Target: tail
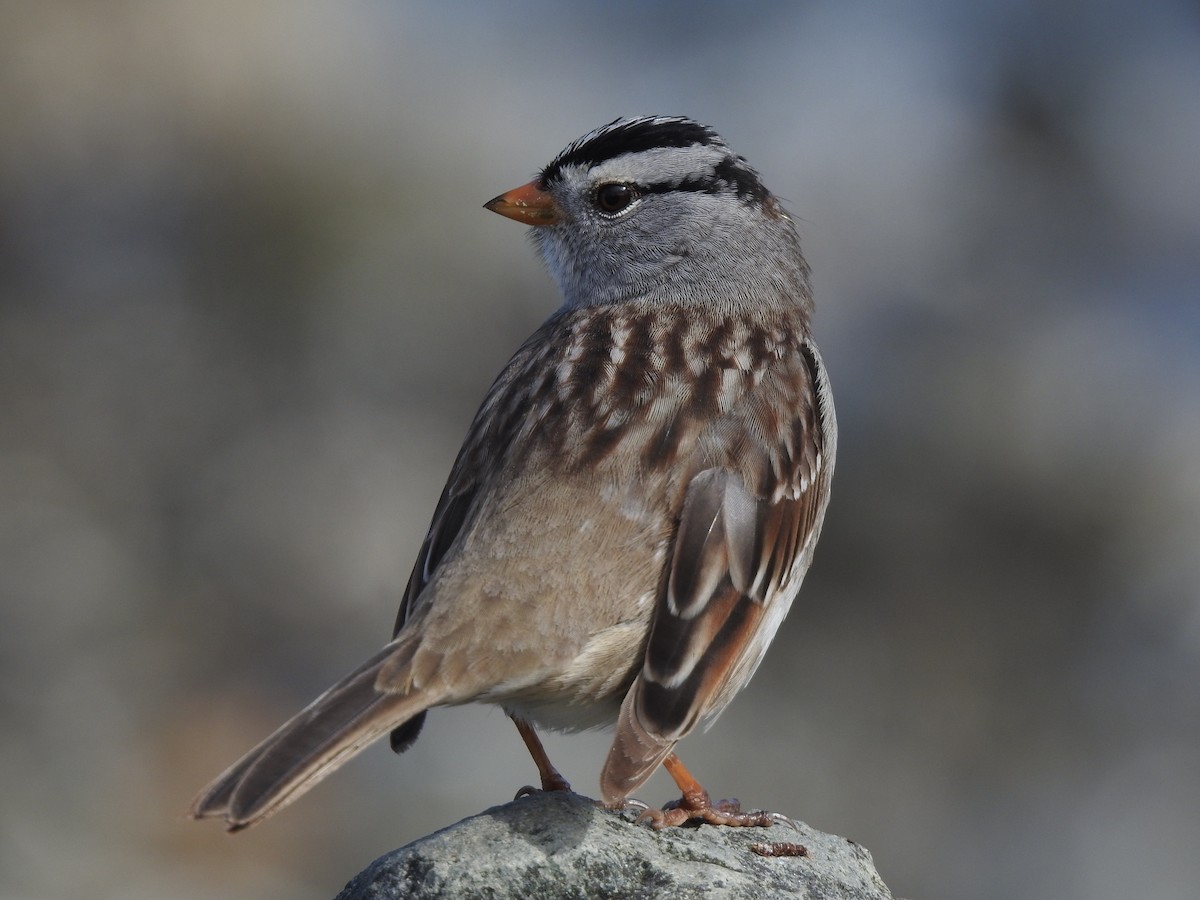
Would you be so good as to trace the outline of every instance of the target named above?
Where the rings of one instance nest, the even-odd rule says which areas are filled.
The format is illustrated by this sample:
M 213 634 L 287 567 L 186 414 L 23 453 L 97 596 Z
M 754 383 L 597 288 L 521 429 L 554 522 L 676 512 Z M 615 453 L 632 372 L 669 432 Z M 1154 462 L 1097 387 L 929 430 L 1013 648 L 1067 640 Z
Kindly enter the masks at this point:
M 644 725 L 639 710 L 642 681 L 639 677 L 624 698 L 613 741 L 601 773 L 601 789 L 603 801 L 610 805 L 617 805 L 644 784 L 672 751 L 681 736 L 664 736 L 653 732 Z
M 300 797 L 324 777 L 388 731 L 423 713 L 438 700 L 418 689 L 407 692 L 390 692 L 376 687 L 380 672 L 386 664 L 390 673 L 396 671 L 398 649 L 394 642 L 340 681 L 219 776 L 195 798 L 188 812 L 192 818 L 223 817 L 231 833 L 258 823 Z

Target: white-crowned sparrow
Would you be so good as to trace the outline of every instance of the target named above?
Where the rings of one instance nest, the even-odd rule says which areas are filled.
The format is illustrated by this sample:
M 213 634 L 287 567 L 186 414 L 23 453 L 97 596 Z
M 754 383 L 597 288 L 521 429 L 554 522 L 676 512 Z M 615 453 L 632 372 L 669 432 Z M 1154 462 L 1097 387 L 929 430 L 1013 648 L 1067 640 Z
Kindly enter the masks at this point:
M 715 806 L 672 751 L 701 721 L 711 722 L 749 681 L 799 590 L 821 529 L 834 464 L 836 433 L 829 383 L 810 333 L 811 291 L 794 224 L 752 169 L 712 129 L 682 117 L 641 117 L 616 120 L 571 143 L 530 183 L 495 198 L 485 208 L 532 226 L 532 235 L 564 296 L 564 304 L 525 342 L 492 385 L 466 436 L 418 556 L 390 643 L 228 769 L 195 799 L 192 816 L 222 816 L 233 831 L 270 816 L 387 731 L 397 752 L 415 741 L 428 708 L 475 701 L 499 704 L 512 716 L 538 767 L 543 789 L 568 789 L 541 747 L 532 723 L 568 732 L 616 722 L 616 734 L 600 777 L 603 801 L 617 807 L 663 763 L 684 793 L 681 802 L 646 814 L 656 827 L 697 819 L 722 824 L 770 824 L 771 816 Z

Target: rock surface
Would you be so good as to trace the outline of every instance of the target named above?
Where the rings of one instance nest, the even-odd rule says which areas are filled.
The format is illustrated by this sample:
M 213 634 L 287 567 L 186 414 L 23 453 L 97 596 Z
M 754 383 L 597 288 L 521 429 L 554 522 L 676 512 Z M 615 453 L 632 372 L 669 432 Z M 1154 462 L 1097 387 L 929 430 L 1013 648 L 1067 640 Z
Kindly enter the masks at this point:
M 800 823 L 798 832 L 783 824 L 767 828 L 720 828 L 709 826 L 667 829 L 660 832 L 633 823 L 634 813 L 615 813 L 596 808 L 590 800 L 574 794 L 551 793 L 531 796 L 488 810 L 380 857 L 351 881 L 335 900 L 397 900 L 401 898 L 469 898 L 562 900 L 580 898 L 797 898 L 816 900 L 891 900 L 867 850 L 847 839 L 818 832 Z M 763 857 L 751 845 L 783 841 L 806 846 L 808 856 Z

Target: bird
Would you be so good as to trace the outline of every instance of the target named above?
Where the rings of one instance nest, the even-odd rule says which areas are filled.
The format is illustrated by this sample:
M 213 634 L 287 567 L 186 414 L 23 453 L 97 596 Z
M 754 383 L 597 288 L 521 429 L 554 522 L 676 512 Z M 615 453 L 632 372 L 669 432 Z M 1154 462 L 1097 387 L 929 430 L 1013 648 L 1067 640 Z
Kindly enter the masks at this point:
M 676 745 L 699 726 L 711 724 L 756 672 L 810 566 L 829 500 L 838 437 L 829 378 L 812 335 L 813 292 L 794 221 L 751 166 L 710 127 L 683 116 L 621 117 L 569 143 L 532 181 L 486 202 L 484 208 L 525 225 L 563 299 L 556 311 L 520 346 L 486 393 L 451 470 L 406 586 L 391 641 L 217 777 L 190 805 L 192 818 L 220 817 L 231 832 L 252 826 L 278 811 L 385 733 L 396 753 L 411 747 L 432 708 L 474 702 L 498 705 L 512 718 L 537 767 L 541 783 L 517 794 L 571 789 L 540 743 L 538 728 L 567 732 L 610 726 L 614 736 L 600 774 L 601 806 L 643 809 L 638 819 L 657 829 L 699 821 L 728 826 L 771 825 L 777 816 L 712 799 L 677 756 Z M 673 777 L 682 796 L 658 810 L 631 798 L 661 765 Z

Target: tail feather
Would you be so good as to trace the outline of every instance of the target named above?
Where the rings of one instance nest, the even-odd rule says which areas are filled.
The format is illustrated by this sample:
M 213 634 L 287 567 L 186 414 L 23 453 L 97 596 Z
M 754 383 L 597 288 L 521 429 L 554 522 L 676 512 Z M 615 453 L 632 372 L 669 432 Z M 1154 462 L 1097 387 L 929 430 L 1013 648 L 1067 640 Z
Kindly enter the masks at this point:
M 259 822 L 294 801 L 332 771 L 382 735 L 421 714 L 438 700 L 422 689 L 406 693 L 384 692 L 377 687 L 378 674 L 386 662 L 394 668 L 398 651 L 394 642 L 340 681 L 219 776 L 195 798 L 188 813 L 194 818 L 223 817 L 232 832 Z
M 613 741 L 601 773 L 601 790 L 604 803 L 617 804 L 643 785 L 675 747 L 677 740 L 653 733 L 645 727 L 638 712 L 642 682 L 639 677 L 623 700 Z

